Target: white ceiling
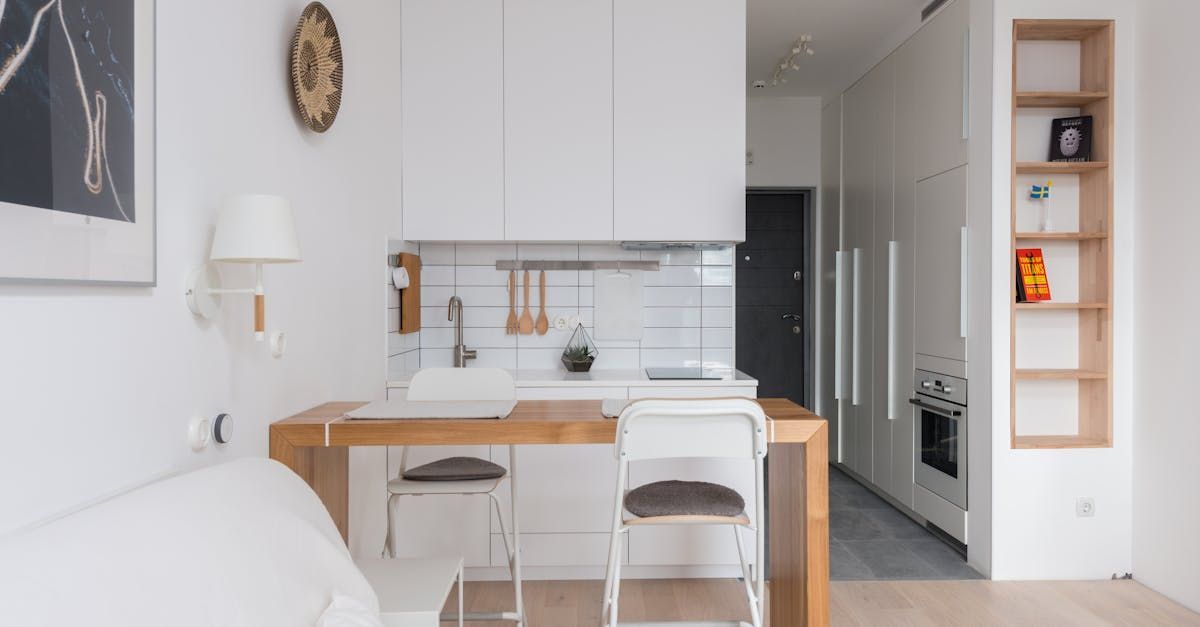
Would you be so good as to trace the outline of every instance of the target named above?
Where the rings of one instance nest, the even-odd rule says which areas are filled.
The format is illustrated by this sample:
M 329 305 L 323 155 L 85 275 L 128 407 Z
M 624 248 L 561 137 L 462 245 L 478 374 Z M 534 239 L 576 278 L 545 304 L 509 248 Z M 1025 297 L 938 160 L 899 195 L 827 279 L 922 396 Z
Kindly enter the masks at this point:
M 800 70 L 787 72 L 788 84 L 752 90 L 754 97 L 811 96 L 828 97 L 841 92 L 914 32 L 920 25 L 920 11 L 931 0 L 749 0 L 748 83 L 760 79 L 769 80 L 779 59 L 789 52 L 791 43 L 802 34 L 812 34 L 815 55 L 802 58 Z

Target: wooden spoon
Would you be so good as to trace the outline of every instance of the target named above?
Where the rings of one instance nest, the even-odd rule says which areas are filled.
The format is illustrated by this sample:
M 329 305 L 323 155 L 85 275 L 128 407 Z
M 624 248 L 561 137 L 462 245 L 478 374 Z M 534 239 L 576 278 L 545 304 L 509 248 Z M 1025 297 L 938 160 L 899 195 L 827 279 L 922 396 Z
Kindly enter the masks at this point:
M 546 277 L 544 269 L 540 274 L 539 278 L 540 298 L 540 311 L 536 323 L 536 331 L 538 335 L 545 335 L 548 331 L 549 323 L 545 308 L 546 294 Z
M 529 270 L 524 271 L 524 308 L 519 321 L 519 333 L 523 335 L 529 335 L 533 333 L 534 329 L 534 321 L 529 309 L 530 287 L 530 279 Z
M 506 335 L 513 335 L 517 333 L 518 327 L 518 317 L 516 311 L 516 276 L 515 271 L 510 271 L 508 282 L 508 288 L 510 304 L 510 309 L 506 323 Z

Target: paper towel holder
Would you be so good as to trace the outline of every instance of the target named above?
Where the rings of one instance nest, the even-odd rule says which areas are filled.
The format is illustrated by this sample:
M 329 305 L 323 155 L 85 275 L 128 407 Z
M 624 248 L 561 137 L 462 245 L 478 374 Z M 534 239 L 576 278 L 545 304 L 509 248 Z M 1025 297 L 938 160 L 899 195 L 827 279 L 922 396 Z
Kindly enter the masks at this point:
M 400 300 L 398 333 L 403 334 L 413 333 L 420 330 L 421 293 L 421 259 L 419 255 L 408 253 L 402 253 L 389 256 L 389 265 L 390 269 L 402 268 L 406 271 L 408 278 L 408 287 L 399 288 Z M 389 281 L 395 281 L 390 275 Z

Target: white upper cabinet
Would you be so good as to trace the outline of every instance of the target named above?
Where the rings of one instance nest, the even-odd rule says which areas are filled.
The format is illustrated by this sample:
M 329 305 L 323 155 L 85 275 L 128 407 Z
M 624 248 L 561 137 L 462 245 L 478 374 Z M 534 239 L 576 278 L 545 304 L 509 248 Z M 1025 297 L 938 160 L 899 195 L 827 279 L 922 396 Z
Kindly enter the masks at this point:
M 401 17 L 402 61 L 401 131 L 402 135 L 403 238 L 410 240 L 504 240 L 503 6 L 501 0 L 403 0 Z
M 504 0 L 504 130 L 505 174 L 505 238 L 512 240 L 613 240 L 613 129 L 612 0 Z
M 969 139 L 968 79 L 969 63 L 968 53 L 969 3 L 961 0 L 949 4 L 904 45 L 910 49 L 914 61 L 899 78 L 915 96 L 913 127 L 922 130 L 922 139 L 915 144 L 912 156 L 916 164 L 916 176 L 918 180 L 938 174 L 967 163 Z
M 615 240 L 740 241 L 745 240 L 745 212 L 746 0 L 614 0 L 614 28 Z

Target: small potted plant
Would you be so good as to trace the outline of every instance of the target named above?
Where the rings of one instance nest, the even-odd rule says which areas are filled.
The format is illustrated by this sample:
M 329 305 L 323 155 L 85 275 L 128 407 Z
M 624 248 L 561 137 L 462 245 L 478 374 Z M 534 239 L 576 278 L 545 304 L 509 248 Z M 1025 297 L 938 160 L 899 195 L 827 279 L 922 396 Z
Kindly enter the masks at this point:
M 578 325 L 575 331 L 563 352 L 561 360 L 568 372 L 589 372 L 598 354 L 594 344 L 582 325 Z

